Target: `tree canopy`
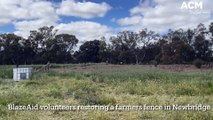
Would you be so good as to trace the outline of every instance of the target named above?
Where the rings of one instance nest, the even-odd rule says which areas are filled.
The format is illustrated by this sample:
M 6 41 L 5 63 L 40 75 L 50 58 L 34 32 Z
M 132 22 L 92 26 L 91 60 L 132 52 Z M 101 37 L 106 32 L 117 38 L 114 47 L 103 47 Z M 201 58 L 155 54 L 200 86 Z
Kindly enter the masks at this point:
M 36 30 L 30 31 L 29 37 L 25 39 L 12 33 L 4 34 L 0 34 L 0 64 L 44 64 L 48 62 L 55 63 L 84 63 L 91 62 L 93 63 L 106 62 L 114 64 L 149 64 L 154 62 L 160 64 L 189 64 L 198 59 L 207 62 L 213 62 L 213 22 L 207 27 L 203 24 L 199 24 L 196 29 L 191 29 L 185 30 L 181 29 L 175 30 L 168 30 L 168 33 L 160 34 L 148 29 L 143 29 L 138 32 L 126 31 L 120 32 L 115 36 L 111 37 L 108 42 L 104 37 L 99 40 L 89 40 L 84 42 L 77 51 L 75 48 L 79 41 L 74 35 L 70 34 L 58 34 L 52 25 L 49 27 L 45 26 Z

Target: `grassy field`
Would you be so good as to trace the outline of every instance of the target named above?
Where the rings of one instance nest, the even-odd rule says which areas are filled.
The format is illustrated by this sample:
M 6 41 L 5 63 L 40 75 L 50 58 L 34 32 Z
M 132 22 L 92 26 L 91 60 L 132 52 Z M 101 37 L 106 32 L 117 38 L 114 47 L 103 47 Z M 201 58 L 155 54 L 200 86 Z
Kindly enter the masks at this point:
M 108 111 L 100 110 L 88 110 L 72 111 L 54 110 L 44 111 L 40 110 L 36 111 L 14 111 L 8 110 L 8 104 L 25 105 L 31 104 L 32 105 L 67 105 L 71 106 L 102 105 L 109 105 L 114 106 L 118 105 L 135 106 L 142 106 L 146 105 L 159 106 L 171 105 L 175 104 L 180 105 L 195 105 L 200 104 L 213 106 L 213 70 L 198 69 L 191 67 L 178 66 L 160 66 L 156 68 L 152 66 L 138 65 L 115 65 L 93 64 L 81 64 L 79 65 L 54 65 L 49 72 L 35 72 L 30 80 L 26 80 L 21 82 L 14 82 L 12 79 L 12 66 L 0 66 L 0 119 L 5 120 L 64 120 L 68 119 L 79 120 L 213 120 L 213 109 L 206 111 L 163 110 L 143 110 L 139 111 L 123 110 Z M 39 69 L 40 65 L 32 67 Z

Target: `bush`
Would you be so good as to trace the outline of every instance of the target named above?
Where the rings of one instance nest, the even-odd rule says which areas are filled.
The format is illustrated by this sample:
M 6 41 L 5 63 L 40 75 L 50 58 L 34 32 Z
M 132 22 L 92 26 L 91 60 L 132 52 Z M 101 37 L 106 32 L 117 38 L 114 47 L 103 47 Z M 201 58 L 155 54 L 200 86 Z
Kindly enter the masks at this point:
M 12 68 L 6 68 L 4 69 L 0 68 L 0 78 L 5 79 L 12 79 L 13 77 L 13 72 Z
M 196 59 L 196 61 L 195 59 L 193 63 L 195 67 L 200 68 L 202 67 L 203 61 L 200 59 Z
M 158 66 L 158 62 L 156 60 L 152 60 L 150 63 L 156 67 Z

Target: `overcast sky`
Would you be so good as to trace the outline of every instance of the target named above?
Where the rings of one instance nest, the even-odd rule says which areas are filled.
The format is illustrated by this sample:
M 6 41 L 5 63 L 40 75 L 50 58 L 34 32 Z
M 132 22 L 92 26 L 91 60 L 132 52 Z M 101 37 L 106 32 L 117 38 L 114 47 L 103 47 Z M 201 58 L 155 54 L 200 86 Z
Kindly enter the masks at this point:
M 169 28 L 174 29 L 182 28 L 186 29 L 189 27 L 194 27 L 201 23 L 208 24 L 213 21 L 213 0 L 193 0 L 196 1 L 201 1 L 203 4 L 203 9 L 194 9 L 190 10 L 185 9 L 181 9 L 183 2 L 187 2 L 190 0 L 104 0 L 106 1 L 100 0 L 0 0 L 0 33 L 14 32 L 16 34 L 25 37 L 29 35 L 29 31 L 38 29 L 39 27 L 52 25 L 59 30 L 59 33 L 67 33 L 76 35 L 78 39 L 82 42 L 88 40 L 98 39 L 103 36 L 110 36 L 115 34 L 120 31 L 127 30 L 138 31 L 143 28 L 147 28 L 159 32 L 166 32 Z

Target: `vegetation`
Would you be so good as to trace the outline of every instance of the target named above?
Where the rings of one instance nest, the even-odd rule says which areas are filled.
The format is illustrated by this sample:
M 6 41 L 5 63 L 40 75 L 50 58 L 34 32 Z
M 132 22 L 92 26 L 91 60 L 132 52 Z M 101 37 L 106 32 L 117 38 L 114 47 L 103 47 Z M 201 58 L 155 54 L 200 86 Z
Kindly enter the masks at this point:
M 67 111 L 63 110 L 41 111 L 12 111 L 8 110 L 8 104 L 25 105 L 72 105 L 127 105 L 136 106 L 151 105 L 158 106 L 171 105 L 175 104 L 182 105 L 195 105 L 200 104 L 213 106 L 213 75 L 211 70 L 213 59 L 213 23 L 211 23 L 207 29 L 204 24 L 200 24 L 194 29 L 182 30 L 184 29 L 170 30 L 166 33 L 160 34 L 148 29 L 143 29 L 137 32 L 127 31 L 123 31 L 112 37 L 107 41 L 104 37 L 99 40 L 86 41 L 76 50 L 75 48 L 79 41 L 74 35 L 66 34 L 57 34 L 57 30 L 52 26 L 49 27 L 45 26 L 36 30 L 31 31 L 28 38 L 23 38 L 12 33 L 4 34 L 0 34 L 0 66 L 0 96 L 0 119 L 6 120 L 25 119 L 30 119 L 34 120 L 41 119 L 80 119 L 99 120 L 122 119 L 130 120 L 135 119 L 196 120 L 213 120 L 213 113 L 212 109 L 208 111 L 168 111 L 164 110 L 152 111 L 103 111 L 99 110 L 85 111 Z M 20 66 L 23 65 L 33 67 L 35 71 L 33 75 L 29 80 L 18 82 L 12 80 L 12 65 Z M 39 72 L 42 66 L 38 64 L 45 64 L 51 62 L 51 71 Z M 193 63 L 197 68 L 187 65 Z M 94 64 L 103 62 L 106 64 Z M 148 65 L 152 63 L 155 67 Z M 202 67 L 207 64 L 209 67 Z M 71 63 L 79 63 L 77 64 L 69 64 Z
M 139 32 L 125 31 L 119 33 L 115 36 L 111 37 L 108 42 L 104 37 L 99 40 L 87 41 L 80 46 L 79 50 L 75 51 L 74 47 L 78 44 L 78 40 L 75 35 L 65 34 L 57 34 L 57 30 L 54 30 L 54 26 L 48 27 L 43 27 L 36 31 L 36 30 L 30 32 L 30 36 L 26 39 L 15 35 L 11 33 L 7 34 L 0 34 L 0 64 L 6 65 L 7 64 L 46 64 L 47 62 L 56 63 L 96 63 L 105 62 L 113 64 L 151 64 L 153 60 L 157 67 L 158 64 L 192 64 L 194 60 L 199 59 L 207 63 L 211 63 L 213 60 L 213 23 L 211 23 L 207 29 L 204 24 L 200 24 L 194 29 L 183 30 L 183 29 L 174 30 L 170 30 L 164 34 L 159 34 L 147 29 L 143 29 Z
M 123 105 L 133 105 L 131 106 L 140 105 L 174 105 L 172 104 L 185 105 L 189 104 L 193 105 L 200 104 L 213 106 L 213 77 L 212 70 L 198 69 L 193 68 L 191 69 L 183 69 L 183 71 L 179 71 L 164 69 L 160 67 L 170 67 L 168 66 L 162 66 L 154 67 L 142 65 L 122 65 L 88 64 L 74 64 L 70 65 L 54 65 L 50 72 L 45 72 L 35 73 L 30 80 L 19 82 L 15 82 L 11 80 L 11 77 L 0 77 L 0 119 L 30 119 L 34 120 L 41 119 L 86 119 L 91 120 L 96 119 L 100 120 L 121 119 L 129 120 L 136 119 L 144 119 L 187 120 L 191 119 L 208 120 L 213 119 L 213 114 L 212 107 L 210 111 L 166 111 L 162 110 L 156 111 L 97 111 L 99 110 L 91 111 L 55 111 L 57 110 L 49 111 L 11 111 L 7 109 L 7 105 L 13 103 L 19 105 L 37 104 L 42 105 Z M 6 70 L 4 74 L 11 74 L 9 70 L 11 67 L 0 66 Z
M 197 68 L 201 68 L 203 63 L 203 61 L 199 59 L 196 59 L 193 63 Z

